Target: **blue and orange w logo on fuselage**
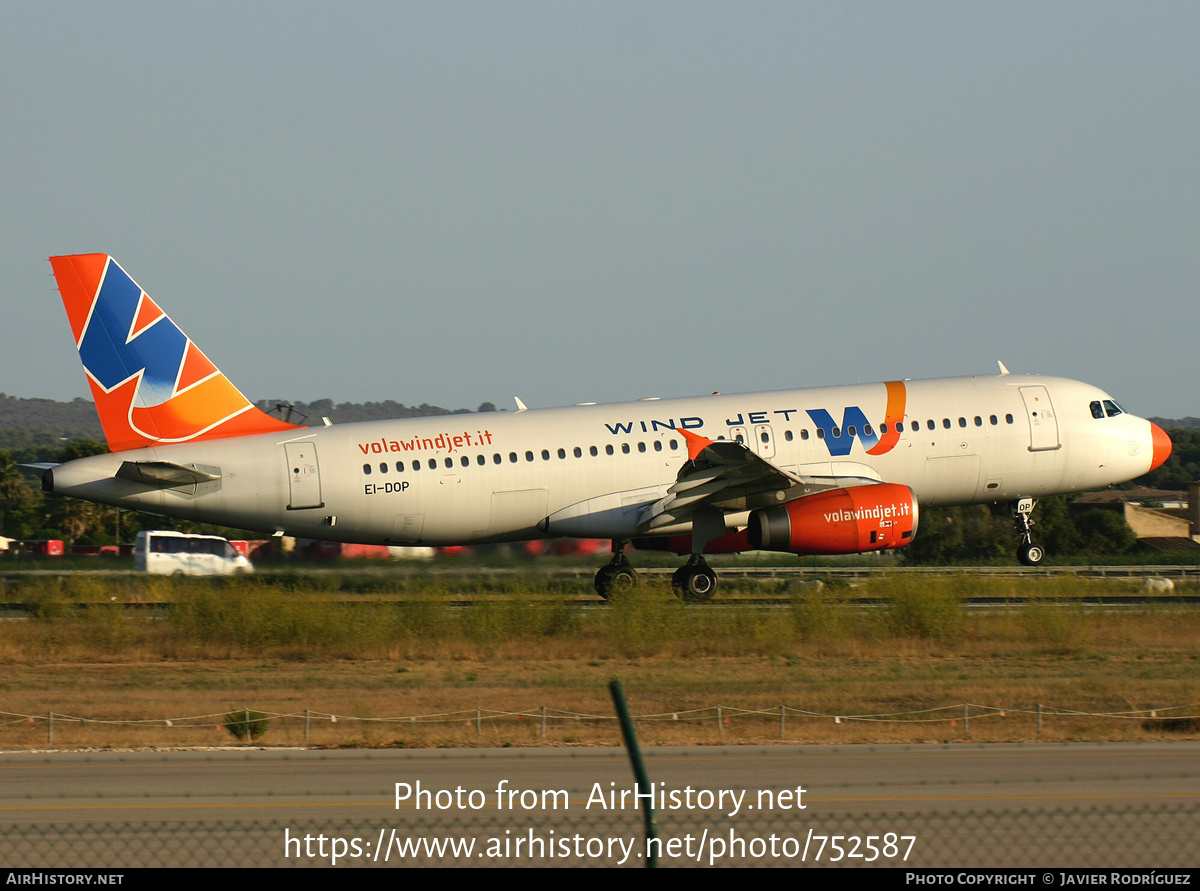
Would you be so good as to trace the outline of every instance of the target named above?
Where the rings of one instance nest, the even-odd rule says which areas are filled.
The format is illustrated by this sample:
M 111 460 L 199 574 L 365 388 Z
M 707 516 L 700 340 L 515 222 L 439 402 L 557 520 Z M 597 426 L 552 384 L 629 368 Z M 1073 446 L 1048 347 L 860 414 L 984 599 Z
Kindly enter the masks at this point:
M 848 406 L 844 408 L 842 422 L 839 426 L 826 409 L 807 410 L 808 415 L 823 434 L 822 438 L 832 457 L 842 457 L 850 454 L 855 438 L 859 438 L 868 455 L 880 455 L 891 451 L 899 440 L 899 430 L 897 426 L 903 419 L 906 406 L 906 389 L 903 381 L 890 381 L 885 383 L 887 398 L 884 421 L 877 432 L 859 406 Z
M 50 258 L 110 449 L 117 451 L 162 443 L 193 441 L 295 429 L 289 425 L 256 409 L 112 259 L 102 254 Z

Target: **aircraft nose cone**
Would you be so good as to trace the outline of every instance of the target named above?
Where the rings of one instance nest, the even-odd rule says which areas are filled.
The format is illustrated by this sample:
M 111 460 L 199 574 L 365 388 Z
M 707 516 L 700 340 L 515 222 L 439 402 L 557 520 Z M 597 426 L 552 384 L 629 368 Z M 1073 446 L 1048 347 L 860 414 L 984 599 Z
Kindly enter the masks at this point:
M 1153 447 L 1153 456 L 1150 471 L 1154 470 L 1161 466 L 1170 456 L 1173 448 L 1173 443 L 1165 431 L 1156 424 L 1150 422 Z

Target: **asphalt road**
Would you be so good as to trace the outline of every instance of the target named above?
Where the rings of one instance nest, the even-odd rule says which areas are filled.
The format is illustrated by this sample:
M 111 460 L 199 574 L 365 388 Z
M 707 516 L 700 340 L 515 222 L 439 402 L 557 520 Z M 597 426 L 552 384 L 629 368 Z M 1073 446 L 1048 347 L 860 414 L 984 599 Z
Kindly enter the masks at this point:
M 627 756 L 622 749 L 565 749 L 304 751 L 279 749 L 197 752 L 12 753 L 0 756 L 0 863 L 17 866 L 256 865 L 644 865 L 643 818 Z M 828 865 L 1065 867 L 1184 866 L 1200 863 L 1200 741 L 1155 743 L 883 746 L 665 747 L 646 750 L 648 774 L 657 794 L 657 827 L 662 865 Z

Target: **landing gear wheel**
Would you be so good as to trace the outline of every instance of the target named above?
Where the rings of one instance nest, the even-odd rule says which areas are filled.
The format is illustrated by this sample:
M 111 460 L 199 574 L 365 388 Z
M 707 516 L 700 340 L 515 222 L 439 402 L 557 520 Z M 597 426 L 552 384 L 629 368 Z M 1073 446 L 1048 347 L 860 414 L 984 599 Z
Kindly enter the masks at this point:
M 637 587 L 639 582 L 635 569 L 627 563 L 621 564 L 610 563 L 604 566 L 595 574 L 595 587 L 600 597 L 606 600 L 610 600 Z
M 1032 539 L 1032 527 L 1034 523 L 1031 516 L 1037 502 L 1031 498 L 1020 498 L 1013 509 L 1013 515 L 1020 542 L 1017 553 L 1018 560 L 1022 565 L 1031 566 L 1037 566 L 1043 561 L 1045 554 L 1044 548 L 1034 543 Z
M 677 595 L 686 602 L 706 602 L 712 600 L 717 588 L 717 578 L 715 572 L 702 562 L 688 564 L 676 570 L 672 578 L 672 585 Z
M 1044 550 L 1042 547 L 1031 542 L 1025 542 L 1018 549 L 1017 556 L 1020 563 L 1027 566 L 1036 566 L 1042 563 L 1045 555 Z

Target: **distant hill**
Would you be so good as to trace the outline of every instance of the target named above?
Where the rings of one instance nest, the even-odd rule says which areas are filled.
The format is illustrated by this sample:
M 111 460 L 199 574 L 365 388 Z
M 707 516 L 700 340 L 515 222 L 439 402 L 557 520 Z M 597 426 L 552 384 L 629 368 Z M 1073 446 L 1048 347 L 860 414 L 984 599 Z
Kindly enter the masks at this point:
M 93 402 L 79 398 L 67 403 L 46 399 L 24 399 L 0 393 L 0 449 L 10 450 L 48 446 L 60 447 L 63 441 L 80 438 L 103 439 L 102 429 Z
M 1192 417 L 1187 417 L 1179 419 L 1168 419 L 1152 417 L 1148 419 L 1164 429 L 1193 429 L 1200 428 L 1200 418 Z
M 262 400 L 255 404 L 265 412 L 281 417 L 290 422 L 318 426 L 322 424 L 322 418 L 326 417 L 334 424 L 472 413 L 468 408 L 451 410 L 432 405 L 408 406 L 391 400 L 380 402 L 334 404 L 331 399 L 321 399 L 312 403 L 296 402 L 291 403 L 281 400 Z M 475 411 L 484 412 L 497 410 L 491 402 L 485 402 Z
M 61 449 L 64 442 L 76 439 L 89 438 L 103 442 L 103 432 L 93 402 L 80 398 L 67 402 L 44 399 L 24 399 L 0 393 L 0 450 L 29 453 L 34 450 Z M 327 398 L 310 403 L 290 402 L 290 421 L 312 426 L 321 425 L 323 416 L 336 423 L 470 413 L 468 409 L 451 410 L 426 404 L 407 406 L 396 401 L 334 404 Z M 265 400 L 257 403 L 259 408 L 278 416 L 289 417 L 289 403 L 282 400 Z M 477 411 L 496 411 L 495 406 L 485 401 Z

